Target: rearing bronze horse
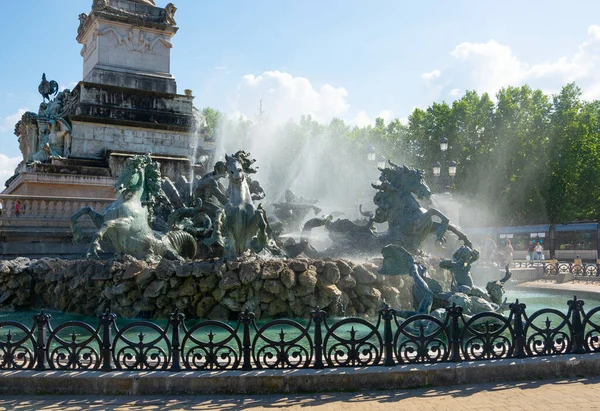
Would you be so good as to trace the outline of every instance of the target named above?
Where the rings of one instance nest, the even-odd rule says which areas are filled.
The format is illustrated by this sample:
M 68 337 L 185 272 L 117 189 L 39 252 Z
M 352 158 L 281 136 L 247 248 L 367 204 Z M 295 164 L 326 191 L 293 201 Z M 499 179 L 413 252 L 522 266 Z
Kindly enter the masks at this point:
M 305 223 L 303 231 L 306 232 L 315 227 L 324 226 L 328 229 L 330 237 L 334 242 L 334 246 L 324 254 L 337 253 L 344 254 L 373 253 L 390 244 L 402 247 L 412 253 L 418 251 L 425 238 L 430 234 L 434 234 L 438 242 L 444 243 L 446 231 L 454 232 L 468 247 L 472 245 L 465 234 L 457 227 L 451 224 L 448 218 L 440 211 L 434 208 L 424 209 L 413 195 L 423 199 L 431 198 L 431 192 L 424 180 L 422 171 L 389 162 L 390 167 L 381 168 L 380 183 L 372 185 L 377 191 L 372 202 L 377 206 L 376 212 L 365 212 L 360 208 L 360 213 L 369 219 L 362 226 L 347 219 L 340 219 L 333 221 L 332 217 L 311 219 Z M 388 222 L 388 231 L 381 233 L 377 233 L 374 228 L 374 223 L 384 223 Z M 434 221 L 434 217 L 440 218 L 440 222 Z
M 378 223 L 388 222 L 389 230 L 385 235 L 387 244 L 396 244 L 404 247 L 411 252 L 416 252 L 429 234 L 434 234 L 438 242 L 444 243 L 446 231 L 453 232 L 465 245 L 472 246 L 465 234 L 457 227 L 450 223 L 449 219 L 440 211 L 434 208 L 424 209 L 414 197 L 413 193 L 419 198 L 428 200 L 431 196 L 431 192 L 424 180 L 422 170 L 397 165 L 389 161 L 391 167 L 381 168 L 380 184 L 371 184 L 377 191 L 373 201 L 377 207 L 372 221 Z M 437 216 L 441 221 L 437 222 L 432 219 Z
M 270 231 L 265 212 L 261 205 L 255 206 L 252 199 L 247 174 L 256 172 L 250 165 L 254 162 L 249 159 L 247 153 L 240 151 L 231 156 L 226 155 L 226 167 L 229 180 L 229 186 L 227 192 L 229 200 L 223 208 L 217 212 L 215 228 L 211 242 L 217 242 L 225 247 L 225 256 L 239 255 L 250 249 L 256 252 L 262 251 L 268 244 Z

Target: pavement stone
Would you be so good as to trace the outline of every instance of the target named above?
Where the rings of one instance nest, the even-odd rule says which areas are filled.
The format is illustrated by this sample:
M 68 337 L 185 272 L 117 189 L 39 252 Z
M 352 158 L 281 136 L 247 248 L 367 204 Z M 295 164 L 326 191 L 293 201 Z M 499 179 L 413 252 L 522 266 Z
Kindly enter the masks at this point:
M 10 410 L 69 411 L 95 410 L 136 411 L 164 410 L 168 411 L 189 410 L 271 410 L 275 409 L 344 411 L 399 410 L 455 411 L 462 410 L 524 411 L 545 409 L 600 410 L 600 376 L 591 378 L 578 378 L 494 384 L 476 384 L 406 390 L 376 391 L 312 394 L 252 395 L 142 396 L 0 396 L 0 411 Z
M 534 281 L 520 283 L 517 287 L 522 288 L 564 292 L 566 290 L 575 293 L 585 293 L 599 295 L 600 293 L 600 280 L 594 279 L 584 279 L 571 281 L 563 283 L 556 283 L 554 279 L 541 279 Z

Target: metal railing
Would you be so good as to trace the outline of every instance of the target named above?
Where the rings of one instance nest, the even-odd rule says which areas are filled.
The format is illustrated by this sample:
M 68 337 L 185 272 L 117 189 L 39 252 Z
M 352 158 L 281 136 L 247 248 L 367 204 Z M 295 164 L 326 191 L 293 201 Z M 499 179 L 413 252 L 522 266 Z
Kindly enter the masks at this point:
M 549 260 L 547 261 L 530 263 L 529 261 L 514 261 L 511 266 L 513 268 L 534 268 L 538 267 L 542 269 L 544 276 L 557 276 L 560 274 L 572 273 L 577 278 L 600 279 L 600 264 L 598 263 L 581 262 L 581 263 L 561 261 L 551 262 L 554 260 Z M 481 264 L 482 267 L 490 267 L 490 264 Z M 496 264 L 492 267 L 502 267 L 502 264 Z
M 67 321 L 53 328 L 50 315 L 44 312 L 34 316 L 32 328 L 13 321 L 0 321 L 0 370 L 32 369 L 37 370 L 92 370 L 111 371 L 134 370 L 163 370 L 176 372 L 186 370 L 238 370 L 392 366 L 406 364 L 468 361 L 598 352 L 600 345 L 600 306 L 584 313 L 584 302 L 575 298 L 568 302 L 568 313 L 547 307 L 528 316 L 525 304 L 517 301 L 511 305 L 507 316 L 491 312 L 481 313 L 471 317 L 464 315 L 461 307 L 450 306 L 440 318 L 428 315 L 416 315 L 403 320 L 394 309 L 384 305 L 373 323 L 361 318 L 346 318 L 331 322 L 325 311 L 315 309 L 305 325 L 291 319 L 277 319 L 259 326 L 252 312 L 242 312 L 234 326 L 221 321 L 205 320 L 187 326 L 183 315 L 176 310 L 170 316 L 164 328 L 150 321 L 135 321 L 118 328 L 115 315 L 107 312 L 101 315 L 96 327 L 80 321 Z
M 586 263 L 562 262 L 557 262 L 555 263 L 544 263 L 543 268 L 544 276 L 557 276 L 560 274 L 572 273 L 575 278 L 586 279 L 600 279 L 600 264 Z

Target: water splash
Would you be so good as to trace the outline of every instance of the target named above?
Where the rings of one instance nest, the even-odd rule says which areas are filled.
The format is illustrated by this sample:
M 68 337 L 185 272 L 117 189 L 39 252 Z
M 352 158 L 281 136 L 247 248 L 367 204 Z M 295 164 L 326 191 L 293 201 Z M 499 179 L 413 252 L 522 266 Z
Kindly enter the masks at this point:
M 257 161 L 258 172 L 255 176 L 267 194 L 264 204 L 282 201 L 288 189 L 305 198 L 318 200 L 317 206 L 323 209 L 322 214 L 326 215 L 332 212 L 344 212 L 343 218 L 359 218 L 358 205 L 362 204 L 368 209 L 375 209 L 372 201 L 375 191 L 370 184 L 378 179 L 379 173 L 374 163 L 367 161 L 366 155 L 358 150 L 349 142 L 340 140 L 325 131 L 317 130 L 309 134 L 296 123 L 278 124 L 266 122 L 251 127 L 245 135 L 238 135 L 232 127 L 220 131 L 215 152 L 215 161 L 223 158 L 226 153 L 230 154 L 242 149 L 250 152 Z
M 195 173 L 195 166 L 199 163 L 198 156 L 198 150 L 201 144 L 204 140 L 202 133 L 206 126 L 206 119 L 199 110 L 193 109 L 194 121 L 194 127 L 192 132 L 190 145 L 191 151 L 189 161 L 190 159 L 189 180 L 189 195 L 192 196 L 193 187 L 196 178 Z M 201 164 L 204 166 L 206 164 Z

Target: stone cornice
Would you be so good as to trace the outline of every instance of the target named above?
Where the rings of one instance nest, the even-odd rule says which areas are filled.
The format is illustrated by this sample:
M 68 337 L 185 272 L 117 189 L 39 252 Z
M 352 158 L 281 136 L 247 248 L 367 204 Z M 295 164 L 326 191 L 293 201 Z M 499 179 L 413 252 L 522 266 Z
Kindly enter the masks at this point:
M 140 121 L 120 119 L 116 119 L 108 117 L 104 117 L 89 115 L 72 115 L 68 118 L 73 121 L 92 123 L 100 123 L 120 126 L 124 126 L 136 128 L 142 128 L 158 130 L 166 130 L 187 133 L 191 131 L 192 123 L 191 119 L 187 122 L 183 122 L 185 125 L 163 123 L 155 123 Z
M 180 99 L 193 100 L 195 97 L 181 94 L 173 93 L 168 93 L 157 91 L 148 90 L 140 89 L 135 89 L 134 91 L 137 95 L 141 95 L 151 97 L 155 97 L 169 99 Z M 130 92 L 133 90 L 128 88 L 113 85 L 93 83 L 84 81 L 80 81 L 75 88 L 82 88 L 80 87 L 100 89 L 115 92 L 119 92 L 126 91 Z
M 169 16 L 169 11 L 164 8 L 144 5 L 136 5 L 135 11 L 126 10 L 114 5 L 107 0 L 95 0 L 89 15 L 82 13 L 79 16 L 80 24 L 77 30 L 77 41 L 82 44 L 87 33 L 97 20 L 102 20 L 118 22 L 130 25 L 149 28 L 167 33 L 172 36 L 179 30 L 174 24 L 173 16 Z
M 151 102 L 156 99 L 167 101 L 181 102 L 185 105 L 190 104 L 193 97 L 178 94 L 128 88 L 110 85 L 85 82 L 81 80 L 72 91 L 76 91 L 77 101 L 73 102 L 72 109 L 68 111 L 66 118 L 70 121 L 77 121 L 91 123 L 99 123 L 149 129 L 174 131 L 186 133 L 190 132 L 194 123 L 194 117 L 191 111 L 187 112 L 176 109 L 166 109 L 160 110 L 152 106 Z M 95 102 L 95 98 L 85 97 L 84 90 L 89 90 L 95 93 L 106 93 L 125 98 L 134 95 L 142 98 L 137 101 L 144 104 L 134 107 Z

